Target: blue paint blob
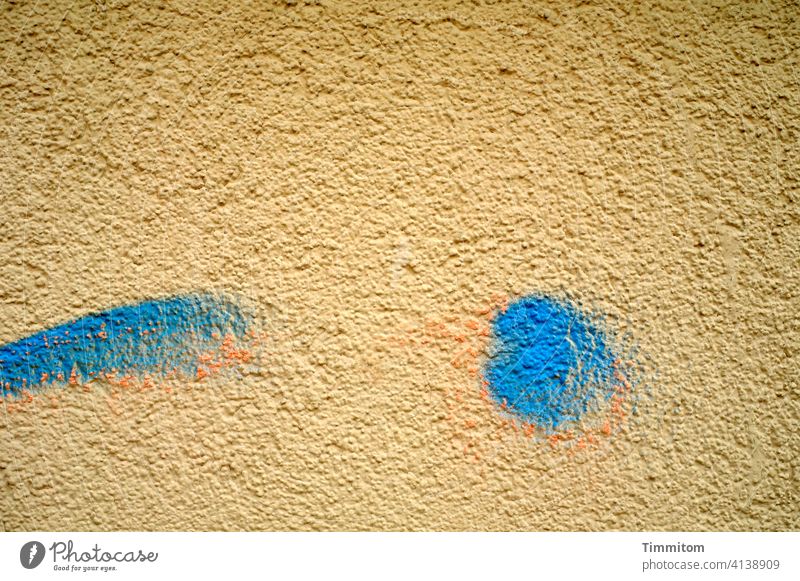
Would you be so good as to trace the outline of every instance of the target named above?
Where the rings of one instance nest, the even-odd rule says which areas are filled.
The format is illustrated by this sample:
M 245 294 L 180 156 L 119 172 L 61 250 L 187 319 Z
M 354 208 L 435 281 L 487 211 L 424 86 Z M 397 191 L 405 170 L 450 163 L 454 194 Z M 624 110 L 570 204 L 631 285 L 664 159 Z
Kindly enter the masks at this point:
M 582 311 L 572 302 L 542 296 L 529 296 L 518 300 L 496 316 L 493 323 L 493 348 L 484 370 L 489 392 L 493 399 L 518 420 L 541 428 L 550 433 L 566 428 L 610 398 L 614 392 L 614 365 L 616 357 L 612 352 L 609 339 L 603 329 L 601 320 Z
M 3 395 L 20 395 L 21 390 L 68 379 L 71 375 L 80 381 L 87 381 L 103 373 L 119 373 L 142 379 L 145 375 L 162 376 L 176 370 L 193 376 L 198 370 L 200 354 L 219 347 L 224 336 L 242 337 L 247 332 L 250 318 L 232 299 L 210 294 L 192 294 L 157 300 L 148 301 L 91 314 L 0 347 L 0 385 Z

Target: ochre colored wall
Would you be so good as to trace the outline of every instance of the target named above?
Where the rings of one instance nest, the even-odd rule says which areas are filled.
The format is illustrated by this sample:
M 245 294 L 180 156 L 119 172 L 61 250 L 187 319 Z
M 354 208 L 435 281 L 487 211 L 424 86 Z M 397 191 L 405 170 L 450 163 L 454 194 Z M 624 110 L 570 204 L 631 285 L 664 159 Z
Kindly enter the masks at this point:
M 0 227 L 0 345 L 99 309 L 203 289 L 236 293 L 259 309 L 268 338 L 259 368 L 240 379 L 220 378 L 146 390 L 119 390 L 104 382 L 55 388 L 30 403 L 7 397 L 0 418 L 0 513 L 2 529 L 580 529 L 797 530 L 800 526 L 798 163 L 800 12 L 794 2 L 520 3 L 286 2 L 25 2 L 5 4 L 0 15 L 0 115 L 3 137 Z M 636 412 L 617 433 L 584 447 L 525 436 L 482 399 L 475 373 L 486 337 L 467 331 L 506 299 L 537 292 L 567 295 L 608 314 L 616 328 L 630 332 L 646 364 Z

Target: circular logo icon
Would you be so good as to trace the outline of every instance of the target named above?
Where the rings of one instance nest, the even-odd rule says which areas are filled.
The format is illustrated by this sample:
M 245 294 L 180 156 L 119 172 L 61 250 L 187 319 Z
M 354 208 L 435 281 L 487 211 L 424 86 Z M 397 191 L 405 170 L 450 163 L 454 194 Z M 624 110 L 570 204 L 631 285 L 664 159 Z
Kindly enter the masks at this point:
M 20 551 L 20 561 L 23 567 L 27 569 L 33 569 L 40 565 L 44 558 L 45 554 L 45 546 L 40 542 L 34 540 L 23 545 Z

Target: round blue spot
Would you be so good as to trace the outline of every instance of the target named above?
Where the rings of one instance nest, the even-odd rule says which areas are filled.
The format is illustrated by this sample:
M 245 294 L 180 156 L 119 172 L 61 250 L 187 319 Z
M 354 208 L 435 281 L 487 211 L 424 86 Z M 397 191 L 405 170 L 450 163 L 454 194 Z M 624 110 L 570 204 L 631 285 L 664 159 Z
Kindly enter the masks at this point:
M 595 409 L 614 393 L 613 376 L 615 358 L 600 319 L 580 310 L 576 305 L 568 301 L 540 296 L 528 296 L 513 302 L 505 311 L 498 314 L 493 323 L 493 345 L 484 372 L 489 392 L 495 401 L 516 418 L 550 432 L 562 429 L 578 421 L 587 413 Z

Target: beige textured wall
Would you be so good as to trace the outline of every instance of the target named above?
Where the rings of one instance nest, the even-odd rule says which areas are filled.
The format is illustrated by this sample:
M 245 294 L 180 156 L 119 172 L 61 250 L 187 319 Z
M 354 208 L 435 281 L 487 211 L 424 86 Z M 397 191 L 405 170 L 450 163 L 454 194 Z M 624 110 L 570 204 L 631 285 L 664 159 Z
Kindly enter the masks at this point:
M 26 405 L 8 399 L 0 416 L 0 525 L 4 529 L 652 529 L 775 530 L 800 528 L 799 246 L 800 10 L 795 2 L 559 2 L 303 3 L 67 1 L 5 2 L 0 13 L 0 124 L 2 131 L 0 238 L 0 344 L 97 309 L 197 289 L 222 289 L 250 297 L 265 317 L 269 339 L 260 371 L 245 378 L 111 394 L 112 386 L 56 390 L 58 397 Z M 608 313 L 634 336 L 648 362 L 639 413 L 623 430 L 585 449 L 520 435 L 478 397 L 479 381 L 457 359 L 465 344 L 450 339 L 500 297 L 563 291 Z M 476 332 L 464 340 L 478 352 L 484 339 Z

